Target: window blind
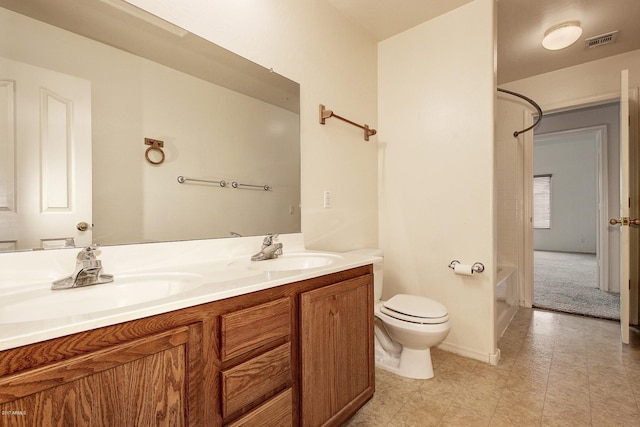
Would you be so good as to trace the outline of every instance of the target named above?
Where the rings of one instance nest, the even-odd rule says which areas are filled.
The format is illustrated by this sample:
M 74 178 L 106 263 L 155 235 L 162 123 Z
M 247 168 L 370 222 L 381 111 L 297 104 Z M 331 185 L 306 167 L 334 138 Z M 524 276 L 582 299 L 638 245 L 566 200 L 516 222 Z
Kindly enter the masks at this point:
M 535 175 L 533 181 L 533 224 L 534 228 L 550 229 L 551 207 L 551 175 Z

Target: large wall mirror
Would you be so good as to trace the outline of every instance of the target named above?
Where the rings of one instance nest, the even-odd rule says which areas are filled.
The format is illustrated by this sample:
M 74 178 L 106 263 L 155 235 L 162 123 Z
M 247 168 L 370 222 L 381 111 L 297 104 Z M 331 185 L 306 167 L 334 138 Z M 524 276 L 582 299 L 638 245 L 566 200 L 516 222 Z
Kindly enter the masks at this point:
M 104 245 L 229 237 L 233 234 L 250 235 L 300 232 L 300 154 L 299 85 L 281 76 L 120 0 L 0 0 L 0 251 L 80 246 L 93 242 Z

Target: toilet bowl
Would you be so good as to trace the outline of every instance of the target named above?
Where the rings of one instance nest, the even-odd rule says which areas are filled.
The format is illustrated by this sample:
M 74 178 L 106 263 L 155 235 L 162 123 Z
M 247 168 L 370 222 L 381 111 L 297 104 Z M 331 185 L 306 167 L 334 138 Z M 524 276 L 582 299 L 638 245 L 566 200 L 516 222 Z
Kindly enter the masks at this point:
M 445 306 L 431 299 L 419 296 L 399 294 L 385 302 L 381 301 L 376 304 L 374 314 L 379 321 L 377 327 L 385 329 L 376 333 L 376 362 L 378 366 L 402 376 L 411 378 L 426 379 L 432 378 L 434 374 L 431 358 L 430 349 L 442 343 L 450 331 L 450 322 Z M 384 339 L 380 339 L 379 335 L 386 332 L 391 341 L 401 345 L 398 353 L 398 346 L 389 346 Z M 415 306 L 420 306 L 419 310 L 412 310 Z
M 428 379 L 434 376 L 430 350 L 444 341 L 450 330 L 451 325 L 446 307 L 433 299 L 414 295 L 398 294 L 386 301 L 380 301 L 382 293 L 382 258 L 374 263 L 374 291 L 375 307 L 374 312 L 375 320 L 375 360 L 376 366 L 404 377 L 420 379 Z M 356 252 L 381 257 L 382 253 L 378 250 L 360 250 Z

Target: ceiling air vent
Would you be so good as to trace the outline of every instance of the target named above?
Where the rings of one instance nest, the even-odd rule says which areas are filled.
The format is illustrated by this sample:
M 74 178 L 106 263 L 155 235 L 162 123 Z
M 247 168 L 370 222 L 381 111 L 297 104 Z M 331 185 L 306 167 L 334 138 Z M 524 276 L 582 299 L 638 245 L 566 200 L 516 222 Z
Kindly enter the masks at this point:
M 585 43 L 588 48 L 592 48 L 600 46 L 606 44 L 615 42 L 617 37 L 618 31 L 612 31 L 601 35 L 589 38 L 585 40 Z

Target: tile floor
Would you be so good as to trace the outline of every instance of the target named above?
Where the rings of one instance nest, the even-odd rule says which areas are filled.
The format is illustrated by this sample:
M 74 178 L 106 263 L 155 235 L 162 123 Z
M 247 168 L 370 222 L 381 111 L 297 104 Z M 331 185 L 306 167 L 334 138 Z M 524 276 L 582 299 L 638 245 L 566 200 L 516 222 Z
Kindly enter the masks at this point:
M 398 377 L 380 369 L 376 370 L 376 395 L 345 425 L 349 427 L 362 426 L 372 427 L 419 426 L 581 426 L 640 426 L 640 333 L 636 330 L 631 332 L 631 343 L 625 346 L 620 343 L 619 323 L 585 317 L 521 308 L 499 342 L 501 360 L 497 367 L 436 349 L 432 350 L 435 378 L 428 380 L 415 380 Z

